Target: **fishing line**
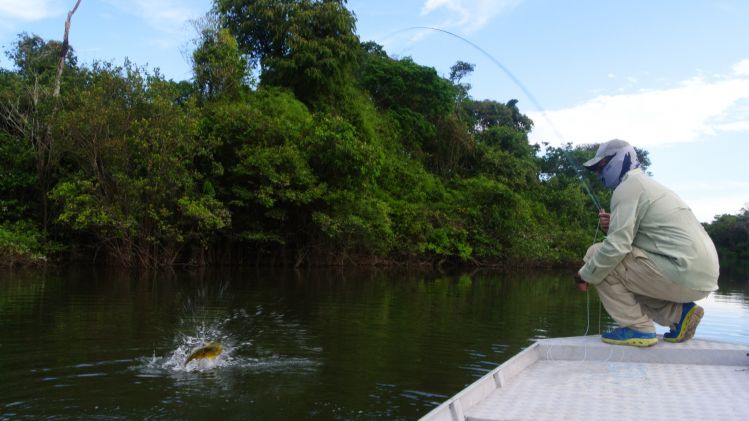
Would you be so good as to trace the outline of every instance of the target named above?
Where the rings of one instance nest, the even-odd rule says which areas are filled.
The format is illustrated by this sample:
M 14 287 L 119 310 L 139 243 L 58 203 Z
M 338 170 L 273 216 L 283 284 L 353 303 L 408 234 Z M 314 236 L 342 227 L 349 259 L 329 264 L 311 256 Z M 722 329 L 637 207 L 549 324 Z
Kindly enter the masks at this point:
M 587 336 L 589 331 L 590 325 L 590 304 L 589 287 L 586 291 L 586 326 L 585 331 L 583 336 Z M 594 234 L 593 243 L 594 245 L 597 240 L 597 235 L 599 231 L 600 227 L 600 219 L 599 220 Z M 600 307 L 599 308 L 599 335 L 600 333 Z M 600 305 L 600 301 L 599 304 Z
M 477 44 L 461 36 L 449 31 L 439 28 L 424 26 L 412 26 L 389 34 L 386 38 L 390 37 L 403 32 L 414 30 L 430 30 L 440 32 L 456 38 L 468 44 L 480 52 L 502 70 L 512 81 L 515 85 L 519 87 L 541 114 L 544 119 L 552 130 L 558 141 L 562 144 L 562 136 L 546 113 L 545 109 L 535 97 L 515 75 L 505 66 Z M 586 192 L 599 212 L 603 209 L 599 202 L 587 180 L 583 176 L 580 167 L 567 150 L 561 147 L 565 157 L 573 167 L 576 173 L 577 178 L 582 184 Z
M 602 304 L 600 300 L 599 298 L 598 315 L 598 333 L 600 336 L 602 332 L 601 327 L 601 326 Z M 599 231 L 600 225 L 600 217 L 599 219 L 594 236 L 593 243 L 594 245 L 597 241 L 597 235 Z M 588 315 L 588 321 L 590 318 L 589 313 Z M 586 293 L 588 292 L 586 289 Z M 587 329 L 586 327 L 586 331 L 587 333 Z
M 403 32 L 414 30 L 429 30 L 443 33 L 458 39 L 466 43 L 481 53 L 503 71 L 508 78 L 520 89 L 537 109 L 553 132 L 560 144 L 562 144 L 562 136 L 546 112 L 545 109 L 525 85 L 505 66 L 485 50 L 473 42 L 455 33 L 439 28 L 424 26 L 412 26 L 389 34 L 386 38 L 390 37 Z M 562 145 L 561 149 L 566 159 L 572 166 L 576 174 L 577 179 L 579 180 L 596 208 L 600 213 L 603 209 L 601 205 L 588 182 L 582 174 L 581 168 L 570 154 Z M 590 293 L 586 289 L 586 328 L 583 336 L 587 336 L 590 328 Z M 597 241 L 597 237 L 600 226 L 600 217 L 594 234 L 593 245 Z M 547 359 L 551 358 L 551 346 L 547 351 Z M 600 333 L 600 301 L 599 303 L 599 335 Z M 587 346 L 586 344 L 584 360 L 587 358 Z

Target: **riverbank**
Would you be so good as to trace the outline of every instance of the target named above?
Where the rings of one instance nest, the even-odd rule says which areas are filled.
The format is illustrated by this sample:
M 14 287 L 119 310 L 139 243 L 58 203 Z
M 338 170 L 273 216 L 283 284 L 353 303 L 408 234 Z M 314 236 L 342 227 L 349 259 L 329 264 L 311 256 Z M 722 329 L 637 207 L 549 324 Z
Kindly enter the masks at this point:
M 29 224 L 19 223 L 14 224 L 0 224 L 0 267 L 16 267 L 41 266 L 47 264 L 49 260 L 45 252 L 49 251 L 49 247 L 45 245 L 41 239 L 42 235 Z
M 106 255 L 57 252 L 57 255 L 48 256 L 43 253 L 44 247 L 38 246 L 32 247 L 19 243 L 0 243 L 0 268 L 57 266 L 58 267 L 75 266 L 81 264 L 118 268 L 140 268 L 144 269 L 165 268 L 199 269 L 225 267 L 281 267 L 297 269 L 302 268 L 411 268 L 423 270 L 486 269 L 505 271 L 536 269 L 573 268 L 579 264 L 579 260 L 554 261 L 517 258 L 512 259 L 488 258 L 476 258 L 464 259 L 454 256 L 415 255 L 401 256 L 382 256 L 374 254 L 356 253 L 329 253 L 290 257 L 286 254 L 242 253 L 226 253 L 210 255 L 203 253 L 193 253 L 191 257 L 176 261 L 169 265 L 159 265 L 155 267 L 140 265 L 123 266 L 119 260 L 108 259 Z

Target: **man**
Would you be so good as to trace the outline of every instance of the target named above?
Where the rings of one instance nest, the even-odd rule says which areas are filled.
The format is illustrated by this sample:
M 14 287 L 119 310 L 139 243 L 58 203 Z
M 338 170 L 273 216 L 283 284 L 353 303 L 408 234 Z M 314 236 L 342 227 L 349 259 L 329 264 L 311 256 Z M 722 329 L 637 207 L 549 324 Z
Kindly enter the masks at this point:
M 613 344 L 640 346 L 651 346 L 658 343 L 653 322 L 670 327 L 670 331 L 663 335 L 664 340 L 671 342 L 682 342 L 692 338 L 705 310 L 693 302 L 704 298 L 717 289 L 719 267 L 717 253 L 711 240 L 688 206 L 674 193 L 649 177 L 639 167 L 639 160 L 633 147 L 625 141 L 615 139 L 600 145 L 594 158 L 582 164 L 600 176 L 605 186 L 614 190 L 611 201 L 611 213 L 599 212 L 599 220 L 602 228 L 607 234 L 605 240 L 590 247 L 584 258 L 585 263 L 575 277 L 579 289 L 586 292 L 588 284 L 595 285 L 602 303 L 610 315 L 621 327 L 602 334 L 602 341 Z

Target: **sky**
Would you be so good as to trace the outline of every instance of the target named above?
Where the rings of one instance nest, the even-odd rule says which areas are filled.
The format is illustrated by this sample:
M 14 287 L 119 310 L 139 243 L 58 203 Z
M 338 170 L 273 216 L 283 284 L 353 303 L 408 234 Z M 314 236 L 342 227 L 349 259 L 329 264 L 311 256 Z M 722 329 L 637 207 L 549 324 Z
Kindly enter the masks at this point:
M 700 221 L 711 222 L 716 215 L 737 213 L 749 205 L 749 29 L 749 2 L 744 0 L 632 0 L 628 1 L 564 0 L 349 0 L 347 6 L 357 16 L 357 33 L 363 41 L 376 41 L 393 57 L 410 57 L 418 64 L 433 67 L 444 77 L 458 60 L 474 64 L 476 70 L 467 78 L 473 99 L 489 99 L 502 102 L 517 98 L 519 109 L 533 119 L 535 126 L 529 137 L 532 143 L 589 145 L 618 137 L 650 152 L 652 177 L 675 191 L 691 207 Z M 167 79 L 188 80 L 192 77 L 189 59 L 196 35 L 191 21 L 204 15 L 212 6 L 212 0 L 82 0 L 71 24 L 70 41 L 82 65 L 99 60 L 120 64 L 127 58 L 135 64 L 158 68 Z M 22 31 L 48 39 L 62 40 L 66 15 L 76 0 L 0 0 L 0 44 L 6 51 Z M 445 33 L 423 27 L 444 29 L 470 42 Z M 0 66 L 8 68 L 8 59 L 1 57 Z

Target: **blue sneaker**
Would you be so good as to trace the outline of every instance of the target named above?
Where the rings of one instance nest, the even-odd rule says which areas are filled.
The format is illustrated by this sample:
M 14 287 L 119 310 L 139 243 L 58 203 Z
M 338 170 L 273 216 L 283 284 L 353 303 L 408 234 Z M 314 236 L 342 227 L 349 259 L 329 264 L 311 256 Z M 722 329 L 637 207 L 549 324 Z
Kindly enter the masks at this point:
M 704 314 L 704 309 L 693 302 L 682 304 L 681 320 L 668 332 L 663 335 L 664 340 L 668 342 L 677 343 L 686 341 L 690 339 L 694 336 L 696 329 Z
M 606 332 L 601 335 L 603 342 L 618 345 L 627 345 L 641 347 L 647 347 L 657 344 L 656 333 L 648 333 L 637 331 L 627 327 L 620 327 L 612 331 Z

